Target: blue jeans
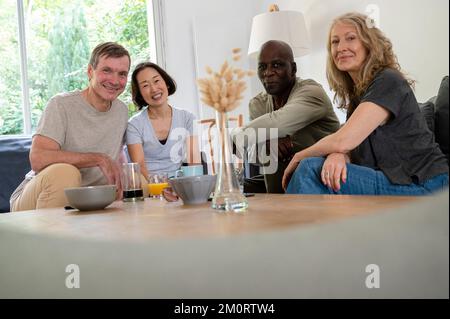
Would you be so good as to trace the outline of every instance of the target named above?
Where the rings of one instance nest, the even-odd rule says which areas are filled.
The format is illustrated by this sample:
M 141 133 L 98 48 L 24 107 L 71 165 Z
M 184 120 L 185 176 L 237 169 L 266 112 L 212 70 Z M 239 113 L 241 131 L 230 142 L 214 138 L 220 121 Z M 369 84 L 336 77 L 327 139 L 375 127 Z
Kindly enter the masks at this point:
M 341 182 L 341 186 L 340 190 L 336 192 L 332 189 L 324 185 L 321 180 L 321 171 L 325 159 L 314 157 L 302 160 L 292 177 L 287 189 L 285 193 L 292 194 L 341 194 L 364 195 L 425 195 L 430 194 L 448 187 L 449 179 L 448 173 L 439 175 L 429 179 L 421 184 L 400 185 L 391 183 L 382 171 L 373 169 L 366 167 L 353 164 L 347 164 L 347 180 L 345 184 Z

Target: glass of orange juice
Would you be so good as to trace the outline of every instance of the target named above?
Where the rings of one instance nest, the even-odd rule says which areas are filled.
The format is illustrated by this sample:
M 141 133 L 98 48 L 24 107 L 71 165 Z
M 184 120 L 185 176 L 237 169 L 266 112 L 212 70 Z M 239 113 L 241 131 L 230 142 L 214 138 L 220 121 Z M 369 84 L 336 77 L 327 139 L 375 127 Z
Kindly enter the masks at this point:
M 164 188 L 169 187 L 168 180 L 168 174 L 166 173 L 157 173 L 153 174 L 149 174 L 149 180 L 148 189 L 149 197 L 156 198 L 162 198 L 162 192 Z

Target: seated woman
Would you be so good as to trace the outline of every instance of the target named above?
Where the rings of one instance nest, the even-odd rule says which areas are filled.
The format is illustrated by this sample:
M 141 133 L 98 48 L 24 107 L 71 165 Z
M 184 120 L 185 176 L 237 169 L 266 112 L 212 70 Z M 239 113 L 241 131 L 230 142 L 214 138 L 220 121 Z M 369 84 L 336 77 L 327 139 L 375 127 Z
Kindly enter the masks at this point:
M 149 181 L 149 174 L 158 173 L 167 173 L 170 178 L 176 170 L 180 169 L 182 162 L 187 158 L 187 163 L 199 163 L 199 155 L 197 151 L 197 142 L 193 135 L 193 125 L 194 115 L 187 111 L 176 108 L 168 104 L 168 97 L 176 92 L 176 83 L 162 68 L 152 62 L 146 62 L 137 65 L 133 72 L 131 81 L 133 102 L 141 111 L 129 120 L 126 136 L 128 150 L 131 161 L 139 163 L 142 175 Z
M 287 193 L 306 194 L 359 194 L 382 195 L 422 195 L 441 190 L 448 186 L 448 163 L 427 125 L 410 86 L 413 82 L 406 79 L 401 71 L 390 42 L 379 29 L 368 24 L 370 20 L 367 16 L 356 13 L 348 13 L 334 20 L 330 29 L 328 43 L 327 78 L 332 89 L 336 92 L 335 99 L 340 102 L 340 107 L 347 109 L 347 121 L 337 132 L 324 138 L 312 146 L 295 154 L 283 176 L 283 187 Z

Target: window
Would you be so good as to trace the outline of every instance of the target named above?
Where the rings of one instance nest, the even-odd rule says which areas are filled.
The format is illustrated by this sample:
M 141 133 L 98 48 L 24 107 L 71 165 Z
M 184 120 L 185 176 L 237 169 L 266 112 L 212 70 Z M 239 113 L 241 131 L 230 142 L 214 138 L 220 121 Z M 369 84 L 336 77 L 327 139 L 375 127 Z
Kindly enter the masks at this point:
M 31 134 L 35 129 L 48 100 L 55 94 L 85 88 L 87 84 L 86 70 L 91 51 L 97 44 L 107 41 L 115 41 L 127 48 L 131 56 L 131 71 L 137 63 L 147 60 L 156 61 L 156 45 L 153 20 L 158 21 L 158 15 L 153 19 L 155 5 L 161 5 L 160 1 L 128 0 L 0 0 L 0 26 L 0 40 L 2 44 L 0 48 L 0 120 L 0 135 L 13 134 Z M 130 114 L 135 111 L 130 95 L 130 85 L 120 98 L 129 105 Z

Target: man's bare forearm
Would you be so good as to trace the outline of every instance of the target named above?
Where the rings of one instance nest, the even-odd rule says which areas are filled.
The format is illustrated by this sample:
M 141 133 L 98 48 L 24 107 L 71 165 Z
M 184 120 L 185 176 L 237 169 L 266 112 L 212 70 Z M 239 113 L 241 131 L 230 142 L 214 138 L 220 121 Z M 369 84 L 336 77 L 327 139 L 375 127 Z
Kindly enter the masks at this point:
M 84 168 L 100 166 L 106 159 L 107 155 L 99 153 L 83 153 L 73 152 L 58 150 L 45 150 L 41 149 L 35 150 L 32 149 L 30 153 L 30 161 L 32 169 L 37 173 L 45 168 L 50 165 L 58 163 L 65 163 L 73 165 L 78 168 Z

